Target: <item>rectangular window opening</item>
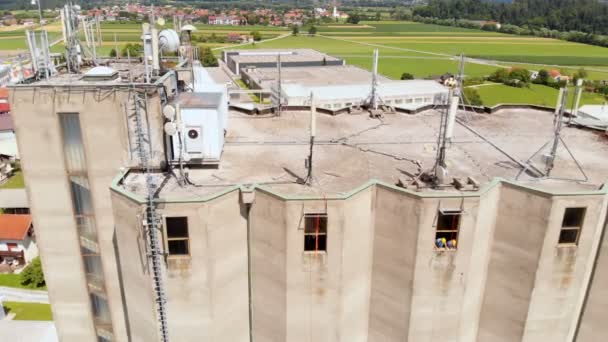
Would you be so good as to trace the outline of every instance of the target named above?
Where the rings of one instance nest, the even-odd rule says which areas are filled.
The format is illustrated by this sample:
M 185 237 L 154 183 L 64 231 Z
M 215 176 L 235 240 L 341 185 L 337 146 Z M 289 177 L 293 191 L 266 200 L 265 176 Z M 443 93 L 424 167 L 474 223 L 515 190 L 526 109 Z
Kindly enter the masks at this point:
M 578 242 L 580 231 L 582 227 L 586 211 L 586 208 L 566 208 L 562 222 L 562 226 L 560 232 L 558 243 L 561 244 L 572 245 L 576 245 Z
M 304 251 L 311 251 L 316 252 L 323 251 L 323 252 L 327 250 L 327 214 L 305 214 L 304 219 L 305 226 L 304 229 Z
M 462 212 L 459 210 L 440 210 L 438 212 L 436 229 L 435 240 L 435 247 L 441 249 L 457 249 L 459 231 Z
M 189 239 L 188 222 L 187 217 L 166 217 L 166 222 L 167 250 L 170 256 L 175 255 L 189 255 Z

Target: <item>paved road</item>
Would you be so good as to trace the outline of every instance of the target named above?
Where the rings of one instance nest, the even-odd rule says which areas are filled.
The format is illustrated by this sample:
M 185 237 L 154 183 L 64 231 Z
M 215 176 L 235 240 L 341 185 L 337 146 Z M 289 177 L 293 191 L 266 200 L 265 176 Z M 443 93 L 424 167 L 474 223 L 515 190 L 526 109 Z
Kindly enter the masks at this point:
M 48 291 L 31 290 L 14 288 L 6 287 L 0 287 L 0 297 L 2 297 L 4 301 L 25 302 L 44 303 L 49 304 Z

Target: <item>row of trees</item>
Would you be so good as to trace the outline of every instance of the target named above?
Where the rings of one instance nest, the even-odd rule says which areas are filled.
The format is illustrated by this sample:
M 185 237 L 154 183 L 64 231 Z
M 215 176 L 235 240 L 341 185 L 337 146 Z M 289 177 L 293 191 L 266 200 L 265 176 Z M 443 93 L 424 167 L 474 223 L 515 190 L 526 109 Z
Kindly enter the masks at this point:
M 528 27 L 524 27 L 508 24 L 501 24 L 499 28 L 496 24 L 488 23 L 484 24 L 466 19 L 444 19 L 423 17 L 416 15 L 411 20 L 424 23 L 448 26 L 453 26 L 474 29 L 480 29 L 490 31 L 494 31 L 508 34 L 525 35 L 529 35 L 547 38 L 552 38 L 575 42 L 608 47 L 608 36 L 582 32 L 578 31 L 573 31 L 563 32 L 556 30 L 551 30 L 547 28 L 540 28 L 536 29 Z
M 597 34 L 608 34 L 608 6 L 596 0 L 514 0 L 510 3 L 479 0 L 429 0 L 428 5 L 415 8 L 414 15 L 419 15 L 425 17 L 486 20 L 490 19 L 504 23 L 520 26 L 527 26 L 533 29 L 539 29 L 543 27 L 554 30 L 563 31 L 579 31 Z
M 511 34 L 530 35 L 553 38 L 608 47 L 608 6 L 595 0 L 515 0 L 511 3 L 495 3 L 479 0 L 430 0 L 428 5 L 414 8 L 412 20 L 428 23 L 498 31 Z M 484 26 L 471 20 L 494 20 L 501 23 L 500 27 L 490 24 Z

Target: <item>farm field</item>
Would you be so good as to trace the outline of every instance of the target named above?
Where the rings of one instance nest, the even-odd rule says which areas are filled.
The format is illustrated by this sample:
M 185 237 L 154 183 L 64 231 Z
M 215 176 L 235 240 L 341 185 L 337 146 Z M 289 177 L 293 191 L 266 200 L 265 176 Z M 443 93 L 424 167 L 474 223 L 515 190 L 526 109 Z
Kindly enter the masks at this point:
M 497 104 L 516 104 L 521 103 L 534 104 L 552 107 L 556 105 L 559 90 L 553 88 L 541 85 L 531 84 L 529 88 L 517 88 L 508 86 L 501 84 L 492 84 L 473 87 L 471 88 L 476 88 L 483 101 L 485 106 L 493 106 Z M 589 93 L 583 93 L 581 99 L 581 105 L 588 104 L 601 104 L 606 101 L 603 97 L 597 94 Z M 569 89 L 567 108 L 571 108 L 573 104 L 574 93 L 574 87 Z
M 243 46 L 238 48 L 311 48 L 345 59 L 347 63 L 371 70 L 373 49 L 379 49 L 380 56 L 379 71 L 387 77 L 398 79 L 404 71 L 418 78 L 425 78 L 457 71 L 458 63 L 456 56 L 463 52 L 468 59 L 465 68 L 465 77 L 479 77 L 488 75 L 500 67 L 524 67 L 531 70 L 548 69 L 557 69 L 569 74 L 584 66 L 591 79 L 608 80 L 608 48 L 600 47 L 545 38 L 512 35 L 478 30 L 409 22 L 383 21 L 366 21 L 356 25 L 338 23 L 318 26 L 318 36 L 307 36 L 305 27 L 300 35 Z M 527 102 L 552 104 L 557 93 L 553 88 L 534 86 L 522 89 L 497 85 L 480 87 L 479 91 L 485 103 L 490 105 L 501 102 Z M 196 24 L 197 30 L 192 36 L 198 46 L 213 48 L 219 56 L 220 50 L 234 45 L 227 43 L 199 43 L 202 37 L 223 36 L 229 33 L 248 34 L 253 31 L 259 31 L 264 40 L 291 33 L 288 28 L 265 26 L 221 26 Z M 119 50 L 127 43 L 141 42 L 141 25 L 133 23 L 102 23 L 103 46 L 97 49 L 98 55 L 107 55 L 115 45 L 115 34 Z M 0 50 L 26 49 L 23 30 L 0 32 Z M 61 28 L 57 22 L 46 26 L 53 38 L 60 36 Z M 588 95 L 584 101 L 601 102 L 601 97 Z M 52 52 L 61 52 L 63 47 L 58 44 L 52 48 Z M 166 28 L 173 26 L 168 22 Z

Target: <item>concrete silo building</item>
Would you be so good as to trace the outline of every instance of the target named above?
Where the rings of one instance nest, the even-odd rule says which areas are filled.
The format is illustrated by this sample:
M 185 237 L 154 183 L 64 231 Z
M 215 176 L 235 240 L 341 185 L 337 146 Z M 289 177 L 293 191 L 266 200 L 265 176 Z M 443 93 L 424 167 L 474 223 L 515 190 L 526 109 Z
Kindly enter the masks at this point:
M 145 83 L 140 67 L 109 62 L 106 69 L 70 76 L 60 73 L 48 79 L 11 86 L 11 102 L 28 193 L 57 329 L 62 341 L 282 341 L 373 342 L 414 341 L 600 341 L 608 332 L 604 319 L 608 313 L 608 268 L 607 205 L 608 145 L 603 135 L 566 125 L 560 133 L 576 160 L 560 144 L 549 175 L 543 167 L 548 159 L 523 162 L 553 136 L 553 113 L 530 109 L 503 109 L 491 114 L 461 111 L 444 157 L 449 176 L 439 183 L 430 183 L 423 174 L 436 165 L 438 131 L 443 111 L 441 107 L 414 114 L 394 112 L 375 119 L 360 111 L 341 115 L 315 114 L 315 145 L 310 145 L 310 111 L 285 110 L 279 115 L 252 116 L 227 108 L 226 93 L 215 85 L 186 92 L 197 72 L 181 65 Z M 151 246 L 150 235 L 158 236 L 158 246 Z M 160 264 L 151 256 L 160 250 Z

